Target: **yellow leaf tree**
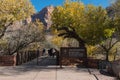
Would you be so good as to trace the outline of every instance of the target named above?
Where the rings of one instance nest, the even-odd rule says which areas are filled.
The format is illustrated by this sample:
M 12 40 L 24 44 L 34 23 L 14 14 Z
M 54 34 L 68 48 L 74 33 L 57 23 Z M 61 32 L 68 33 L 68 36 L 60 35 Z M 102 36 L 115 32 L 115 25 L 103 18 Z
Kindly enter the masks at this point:
M 58 30 L 59 33 L 58 36 L 61 36 L 65 38 L 72 38 L 76 39 L 79 43 L 79 47 L 85 47 L 85 44 L 89 45 L 93 45 L 100 44 L 106 52 L 106 59 L 108 62 L 108 56 L 109 50 L 118 42 L 116 42 L 109 47 L 110 48 L 105 48 L 105 46 L 101 44 L 106 40 L 112 37 L 112 36 L 114 32 L 115 31 L 114 26 L 111 25 L 112 23 L 111 19 L 109 18 L 105 9 L 100 6 L 97 7 L 92 5 L 86 5 L 86 7 L 83 3 L 79 2 L 76 2 L 68 1 L 64 3 L 64 5 L 56 7 L 54 11 L 53 12 L 52 19 L 53 23 L 52 26 L 53 30 Z
M 3 35 L 4 37 L 4 34 L 6 30 L 8 27 L 8 26 L 12 25 L 14 21 L 23 20 L 30 16 L 35 12 L 34 8 L 30 2 L 29 0 L 0 0 L 0 39 Z

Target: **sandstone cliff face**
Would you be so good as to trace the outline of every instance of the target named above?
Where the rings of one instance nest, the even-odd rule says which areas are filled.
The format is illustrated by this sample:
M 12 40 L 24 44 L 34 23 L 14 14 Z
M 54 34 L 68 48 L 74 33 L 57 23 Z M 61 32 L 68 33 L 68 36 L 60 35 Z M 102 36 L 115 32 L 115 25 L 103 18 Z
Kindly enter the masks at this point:
M 14 25 L 9 26 L 6 31 L 7 32 L 12 32 L 20 29 L 23 25 L 28 24 L 32 21 L 30 16 L 29 18 L 28 18 L 25 20 L 20 21 L 16 21 L 12 24 Z
M 41 10 L 41 11 L 33 15 L 25 20 L 21 21 L 17 21 L 12 24 L 14 25 L 9 26 L 7 30 L 6 31 L 7 33 L 6 34 L 7 36 L 9 32 L 11 32 L 19 30 L 21 27 L 22 26 L 26 24 L 30 24 L 28 23 L 35 21 L 37 19 L 38 19 L 43 23 L 45 27 L 44 26 L 45 30 L 49 30 L 50 27 L 52 23 L 51 19 L 51 15 L 54 9 L 54 7 L 53 6 L 49 6 L 44 8 Z
M 44 25 L 46 30 L 50 30 L 49 29 L 52 23 L 51 19 L 51 15 L 54 9 L 54 7 L 53 6 L 49 6 L 44 8 L 39 12 L 37 13 L 32 16 L 32 21 L 36 20 L 34 19 L 39 19 Z

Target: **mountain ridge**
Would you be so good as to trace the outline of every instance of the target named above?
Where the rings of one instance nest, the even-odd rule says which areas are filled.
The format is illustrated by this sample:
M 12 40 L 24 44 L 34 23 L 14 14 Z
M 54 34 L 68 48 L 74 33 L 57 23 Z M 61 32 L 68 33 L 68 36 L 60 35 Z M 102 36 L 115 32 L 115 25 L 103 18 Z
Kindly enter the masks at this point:
M 46 30 L 48 30 L 52 24 L 51 17 L 52 11 L 53 13 L 54 8 L 51 4 L 50 6 L 48 6 L 44 8 L 40 11 L 37 13 L 36 13 L 33 15 L 32 15 L 31 19 L 32 17 L 32 21 L 35 21 L 37 19 L 41 21 L 44 25 Z

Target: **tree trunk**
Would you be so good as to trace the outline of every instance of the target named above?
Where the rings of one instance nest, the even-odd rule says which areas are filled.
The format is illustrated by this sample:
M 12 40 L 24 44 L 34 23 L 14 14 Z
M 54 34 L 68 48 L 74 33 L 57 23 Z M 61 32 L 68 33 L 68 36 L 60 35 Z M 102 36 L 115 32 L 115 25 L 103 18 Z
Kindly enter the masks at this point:
M 109 61 L 109 51 L 106 51 L 106 61 Z

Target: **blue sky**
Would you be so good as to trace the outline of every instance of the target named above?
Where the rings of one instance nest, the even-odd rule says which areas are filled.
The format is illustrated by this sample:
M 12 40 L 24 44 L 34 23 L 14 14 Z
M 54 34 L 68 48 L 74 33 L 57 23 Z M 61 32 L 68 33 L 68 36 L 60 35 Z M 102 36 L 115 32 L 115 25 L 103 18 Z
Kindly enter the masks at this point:
M 41 10 L 43 8 L 50 5 L 57 6 L 58 5 L 62 5 L 64 2 L 64 0 L 30 0 L 34 6 L 37 12 Z M 109 6 L 110 2 L 110 1 L 114 1 L 112 0 L 80 0 L 85 4 L 94 4 L 96 6 L 100 5 L 104 7 L 104 8 L 108 6 Z

